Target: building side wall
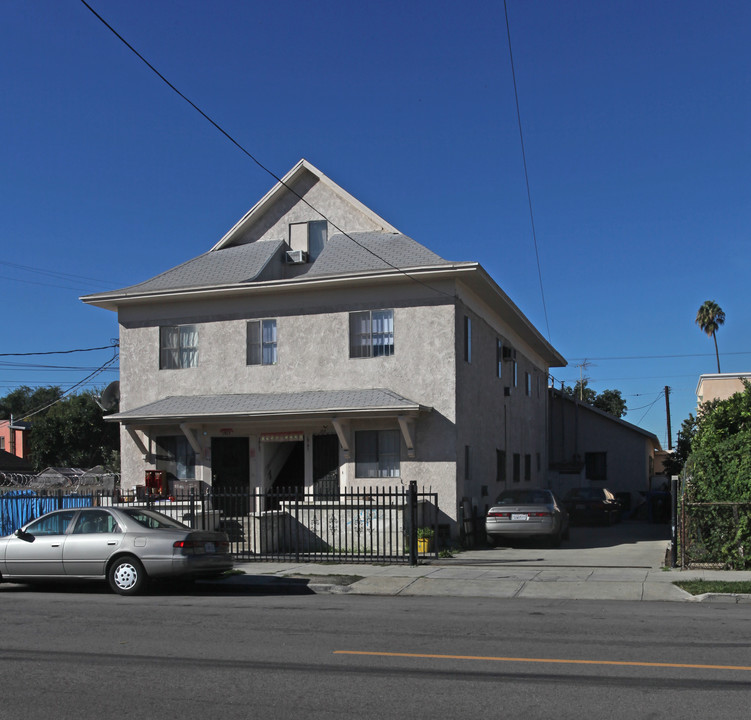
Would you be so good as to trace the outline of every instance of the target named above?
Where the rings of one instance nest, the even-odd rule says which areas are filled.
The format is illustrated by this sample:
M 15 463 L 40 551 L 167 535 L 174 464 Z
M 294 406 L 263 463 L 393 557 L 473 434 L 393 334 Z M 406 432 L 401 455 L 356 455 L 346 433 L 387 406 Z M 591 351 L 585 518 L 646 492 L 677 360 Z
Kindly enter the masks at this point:
M 631 493 L 632 503 L 637 500 L 640 494 L 650 490 L 651 468 L 650 460 L 654 455 L 653 443 L 642 434 L 592 411 L 578 403 L 556 397 L 551 401 L 551 462 L 554 467 L 562 463 L 584 463 L 587 453 L 606 453 L 607 475 L 605 480 L 588 480 L 584 466 L 577 474 L 551 471 L 550 480 L 552 489 L 562 496 L 571 487 L 586 485 L 604 487 L 615 493 Z
M 547 463 L 547 364 L 486 305 L 463 288 L 455 319 L 457 370 L 457 492 L 478 515 L 483 515 L 501 491 L 518 485 L 536 487 L 545 485 Z M 464 360 L 465 320 L 468 316 L 471 322 L 471 361 Z M 501 372 L 498 378 L 497 344 L 499 340 L 513 355 L 501 363 Z M 498 468 L 499 452 L 505 453 L 505 467 L 500 473 Z M 519 477 L 514 481 L 514 455 L 519 457 Z M 527 394 L 526 374 L 529 374 L 529 394 Z M 529 466 L 528 480 L 525 472 L 528 462 Z M 513 377 L 516 363 L 516 383 Z

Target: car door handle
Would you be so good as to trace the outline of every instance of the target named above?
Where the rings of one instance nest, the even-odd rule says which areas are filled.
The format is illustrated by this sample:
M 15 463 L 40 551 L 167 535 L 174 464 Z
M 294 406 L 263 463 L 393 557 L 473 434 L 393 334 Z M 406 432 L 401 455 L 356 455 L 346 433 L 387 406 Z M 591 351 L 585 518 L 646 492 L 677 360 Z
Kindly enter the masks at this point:
M 114 541 L 110 541 L 106 544 L 109 546 L 114 546 L 118 545 L 118 543 Z
M 50 545 L 52 546 L 50 547 L 60 547 L 60 543 L 54 543 Z

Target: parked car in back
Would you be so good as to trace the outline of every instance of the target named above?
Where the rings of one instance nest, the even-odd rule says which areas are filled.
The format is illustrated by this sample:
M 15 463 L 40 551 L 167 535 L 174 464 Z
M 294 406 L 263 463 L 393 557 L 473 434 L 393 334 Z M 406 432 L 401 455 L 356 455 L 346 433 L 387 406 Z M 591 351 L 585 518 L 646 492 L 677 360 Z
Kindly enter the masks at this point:
M 220 532 L 195 530 L 147 507 L 129 507 L 74 508 L 51 512 L 29 523 L 11 535 L 0 539 L 0 581 L 21 582 L 64 580 L 106 580 L 113 591 L 122 595 L 134 595 L 144 590 L 150 578 L 191 578 L 219 576 L 233 567 L 227 534 Z
M 548 540 L 552 546 L 558 547 L 563 539 L 569 539 L 569 520 L 567 511 L 552 491 L 545 489 L 513 489 L 502 492 L 487 513 L 485 525 L 487 542 L 492 546 L 505 539 L 515 539 L 535 537 L 542 537 Z
M 620 520 L 623 508 L 621 503 L 612 492 L 604 488 L 584 487 L 570 489 L 566 494 L 563 501 L 573 523 L 585 523 L 602 522 L 609 525 Z

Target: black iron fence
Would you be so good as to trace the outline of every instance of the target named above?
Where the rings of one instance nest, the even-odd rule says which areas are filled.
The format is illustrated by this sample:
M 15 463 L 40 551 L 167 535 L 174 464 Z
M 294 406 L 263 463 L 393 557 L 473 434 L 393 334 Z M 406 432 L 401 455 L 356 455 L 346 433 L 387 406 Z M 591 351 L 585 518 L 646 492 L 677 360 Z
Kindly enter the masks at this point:
M 279 489 L 263 492 L 244 488 L 226 489 L 193 487 L 166 497 L 138 489 L 132 493 L 104 490 L 84 486 L 50 490 L 25 488 L 0 494 L 0 519 L 3 535 L 9 534 L 45 512 L 62 507 L 95 506 L 148 506 L 194 528 L 221 530 L 229 535 L 232 552 L 238 559 L 301 562 L 306 561 L 416 563 L 419 557 L 436 557 L 438 553 L 438 494 L 418 489 L 412 482 L 409 486 L 348 489 L 340 491 L 328 487 L 325 493 L 306 494 L 301 488 Z

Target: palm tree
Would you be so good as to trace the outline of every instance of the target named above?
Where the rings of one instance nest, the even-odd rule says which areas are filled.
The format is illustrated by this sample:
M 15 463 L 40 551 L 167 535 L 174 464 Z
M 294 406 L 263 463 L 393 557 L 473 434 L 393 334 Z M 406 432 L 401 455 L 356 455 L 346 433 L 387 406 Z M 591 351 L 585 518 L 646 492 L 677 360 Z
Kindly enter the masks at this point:
M 708 300 L 703 303 L 698 312 L 696 318 L 696 323 L 707 335 L 712 337 L 714 341 L 717 360 L 717 365 L 718 373 L 720 373 L 720 362 L 716 336 L 716 332 L 725 320 L 725 313 L 716 302 L 712 300 Z

